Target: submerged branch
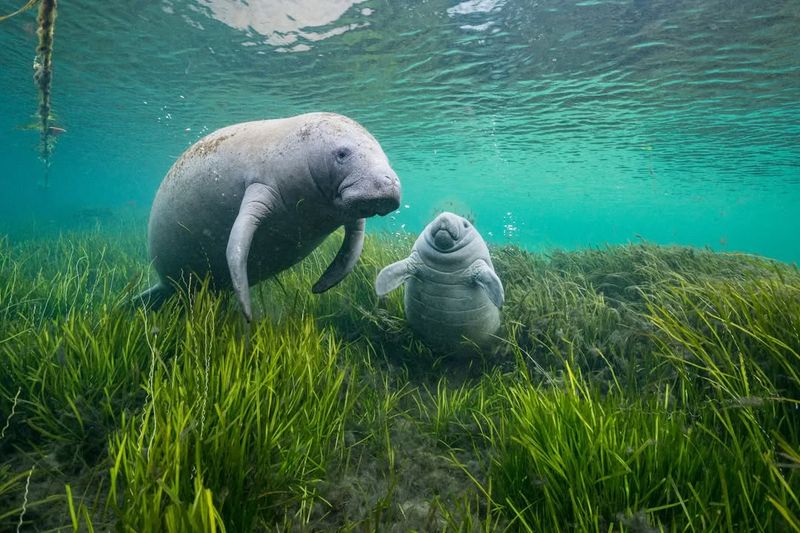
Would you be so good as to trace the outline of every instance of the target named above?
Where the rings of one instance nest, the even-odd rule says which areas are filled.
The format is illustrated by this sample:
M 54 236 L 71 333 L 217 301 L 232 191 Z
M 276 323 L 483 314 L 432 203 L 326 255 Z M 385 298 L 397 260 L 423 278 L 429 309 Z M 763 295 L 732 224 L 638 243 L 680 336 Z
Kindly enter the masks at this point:
M 38 23 L 37 35 L 39 39 L 34 62 L 34 80 L 38 87 L 39 93 L 39 113 L 41 133 L 40 150 L 40 155 L 47 169 L 50 163 L 50 155 L 55 141 L 50 128 L 50 105 L 52 74 L 52 58 L 54 27 L 56 15 L 57 0 L 41 0 L 37 19 Z M 45 185 L 47 185 L 47 170 L 45 176 Z
M 26 11 L 35 5 L 39 0 L 29 0 L 27 3 L 15 11 L 7 15 L 0 16 L 0 22 L 13 17 Z

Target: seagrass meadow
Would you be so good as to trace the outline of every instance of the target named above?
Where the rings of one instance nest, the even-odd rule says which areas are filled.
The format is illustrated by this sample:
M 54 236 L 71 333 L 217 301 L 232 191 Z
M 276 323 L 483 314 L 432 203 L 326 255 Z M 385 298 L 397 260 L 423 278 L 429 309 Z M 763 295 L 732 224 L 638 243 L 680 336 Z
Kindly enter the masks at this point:
M 379 302 L 372 281 L 381 267 L 406 255 L 414 236 L 371 234 L 357 269 L 339 287 L 317 297 L 309 289 L 339 244 L 337 235 L 299 265 L 254 290 L 257 320 L 246 327 L 231 296 L 208 291 L 202 284 L 177 296 L 156 313 L 127 303 L 150 277 L 141 220 L 119 221 L 54 236 L 0 241 L 0 530 L 47 531 L 652 531 L 800 531 L 800 274 L 796 267 L 759 257 L 645 243 L 533 254 L 511 245 L 491 248 L 498 273 L 505 283 L 507 299 L 496 344 L 472 359 L 444 359 L 418 342 L 403 322 L 402 290 Z

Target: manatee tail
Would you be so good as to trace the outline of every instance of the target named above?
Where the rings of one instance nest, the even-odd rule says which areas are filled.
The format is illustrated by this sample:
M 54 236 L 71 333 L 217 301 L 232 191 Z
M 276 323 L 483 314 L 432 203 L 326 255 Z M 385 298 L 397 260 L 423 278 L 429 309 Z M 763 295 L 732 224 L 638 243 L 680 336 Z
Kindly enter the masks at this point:
M 166 301 L 168 297 L 172 295 L 175 291 L 173 287 L 164 283 L 163 281 L 159 281 L 157 284 L 136 296 L 132 300 L 132 304 L 138 306 L 142 306 L 156 310 Z

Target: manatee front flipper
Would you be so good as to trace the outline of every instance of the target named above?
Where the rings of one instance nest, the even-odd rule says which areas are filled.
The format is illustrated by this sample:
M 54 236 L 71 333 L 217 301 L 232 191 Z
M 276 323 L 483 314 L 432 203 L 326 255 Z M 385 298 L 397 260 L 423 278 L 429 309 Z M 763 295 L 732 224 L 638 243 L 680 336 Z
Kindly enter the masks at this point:
M 481 287 L 486 293 L 489 298 L 497 308 L 501 308 L 504 302 L 504 290 L 500 280 L 492 268 L 484 260 L 480 259 L 470 265 L 468 273 L 474 283 Z
M 312 288 L 312 293 L 321 293 L 326 291 L 342 281 L 344 277 L 352 271 L 359 258 L 363 248 L 364 240 L 365 219 L 361 218 L 345 224 L 345 235 L 340 248 L 336 256 L 326 270 Z
M 136 296 L 132 299 L 132 303 L 138 306 L 142 306 L 153 309 L 157 309 L 165 302 L 168 297 L 174 293 L 174 288 L 170 285 L 166 284 L 160 280 L 157 284 Z
M 234 291 L 236 294 L 243 313 L 248 322 L 252 320 L 252 314 L 247 269 L 247 261 L 251 244 L 255 232 L 273 210 L 276 199 L 274 192 L 268 186 L 255 182 L 246 188 L 239 212 L 231 230 L 226 251 L 226 256 Z
M 413 276 L 416 271 L 418 260 L 414 252 L 407 258 L 391 264 L 383 268 L 379 273 L 375 281 L 375 289 L 378 296 L 384 296 L 404 283 L 409 277 Z

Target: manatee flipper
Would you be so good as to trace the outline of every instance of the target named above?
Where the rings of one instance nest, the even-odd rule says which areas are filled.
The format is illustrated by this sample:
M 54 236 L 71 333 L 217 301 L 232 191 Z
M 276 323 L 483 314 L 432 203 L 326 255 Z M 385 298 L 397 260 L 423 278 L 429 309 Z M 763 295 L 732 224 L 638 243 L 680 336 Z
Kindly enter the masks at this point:
M 404 283 L 408 278 L 412 276 L 416 270 L 416 264 L 418 260 L 413 252 L 412 255 L 407 258 L 388 265 L 381 270 L 375 280 L 375 289 L 378 296 L 384 296 Z
M 226 251 L 226 256 L 231 278 L 233 289 L 241 306 L 242 311 L 248 322 L 252 320 L 252 314 L 247 269 L 247 261 L 253 237 L 256 231 L 273 210 L 276 197 L 271 188 L 259 183 L 253 183 L 246 188 L 237 217 L 233 225 L 230 233 Z
M 161 281 L 160 280 L 157 284 L 139 294 L 132 299 L 132 303 L 138 306 L 142 306 L 153 309 L 159 309 L 169 296 L 171 296 L 175 291 L 174 287 Z
M 326 291 L 342 281 L 344 277 L 352 271 L 359 258 L 363 248 L 364 240 L 365 219 L 361 218 L 345 224 L 345 235 L 340 248 L 336 256 L 326 270 L 312 288 L 312 293 L 321 293 Z
M 504 291 L 502 283 L 494 271 L 492 267 L 487 264 L 484 260 L 480 259 L 474 262 L 469 268 L 469 274 L 473 281 L 484 290 L 491 301 L 497 308 L 501 308 L 504 302 Z

